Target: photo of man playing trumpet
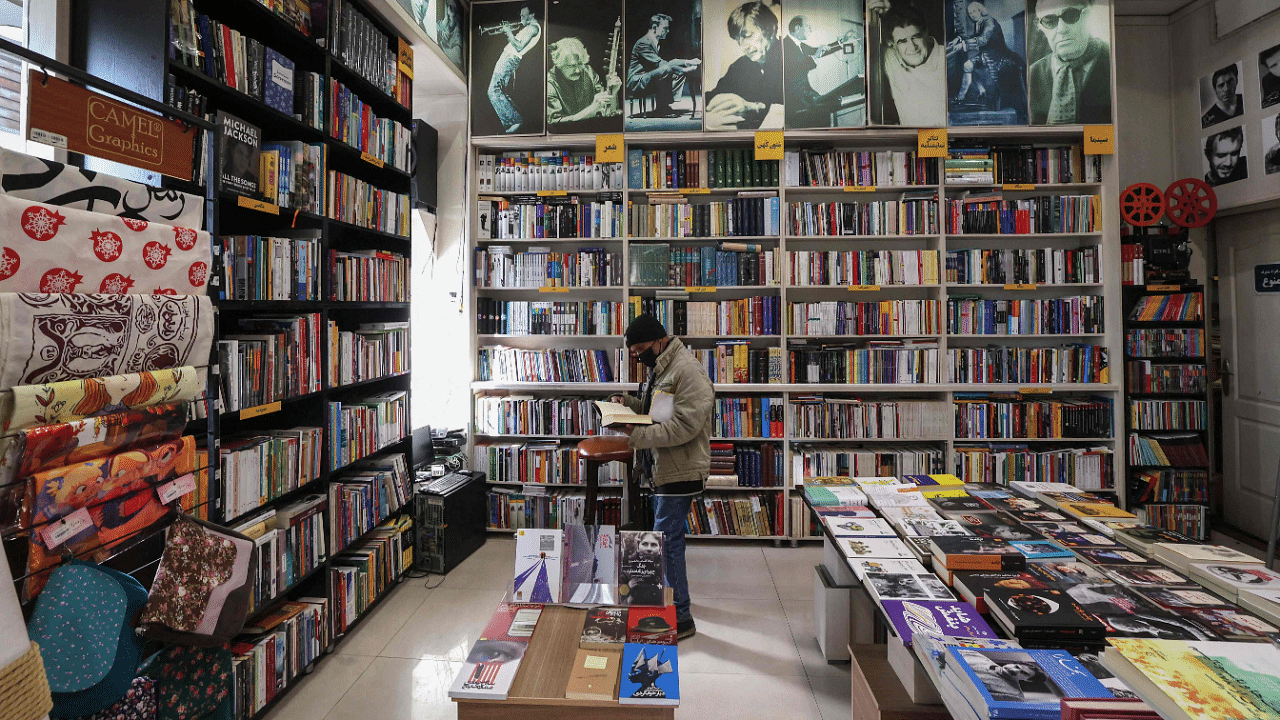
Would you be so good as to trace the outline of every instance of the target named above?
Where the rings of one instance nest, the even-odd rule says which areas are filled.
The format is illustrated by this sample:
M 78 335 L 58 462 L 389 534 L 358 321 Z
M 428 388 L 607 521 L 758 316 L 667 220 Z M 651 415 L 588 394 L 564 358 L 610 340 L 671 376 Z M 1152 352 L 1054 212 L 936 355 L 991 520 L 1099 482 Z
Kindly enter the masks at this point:
M 546 13 L 542 2 L 510 2 L 505 3 L 478 3 L 473 11 L 475 54 L 474 58 L 475 68 L 492 67 L 486 94 L 472 93 L 473 134 L 479 136 L 517 133 L 536 134 L 543 132 L 541 82 L 516 82 L 517 71 L 524 66 L 522 77 L 542 78 L 544 61 L 541 45 L 543 31 L 539 17 Z

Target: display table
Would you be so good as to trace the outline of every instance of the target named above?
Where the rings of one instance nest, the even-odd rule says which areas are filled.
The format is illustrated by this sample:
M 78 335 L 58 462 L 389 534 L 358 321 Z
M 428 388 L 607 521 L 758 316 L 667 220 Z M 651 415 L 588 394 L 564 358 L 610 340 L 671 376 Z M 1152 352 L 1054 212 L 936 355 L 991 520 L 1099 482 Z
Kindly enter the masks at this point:
M 883 644 L 861 644 L 848 646 L 851 657 L 851 698 L 852 720 L 949 720 L 951 716 L 943 705 L 914 703 L 908 695 L 887 658 L 887 646 Z
M 615 700 L 610 702 L 566 699 L 564 695 L 581 637 L 587 610 L 547 604 L 543 610 L 528 649 L 516 675 L 506 700 L 482 700 L 456 699 L 459 720 L 482 720 L 527 717 L 542 720 L 674 720 L 676 708 L 664 706 L 624 705 Z

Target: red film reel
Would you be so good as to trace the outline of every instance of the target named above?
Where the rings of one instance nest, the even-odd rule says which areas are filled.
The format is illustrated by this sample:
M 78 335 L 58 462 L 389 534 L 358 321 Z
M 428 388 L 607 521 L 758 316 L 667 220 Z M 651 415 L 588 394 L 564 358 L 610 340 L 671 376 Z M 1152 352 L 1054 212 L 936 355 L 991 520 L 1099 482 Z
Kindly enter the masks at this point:
M 1134 227 L 1142 227 L 1154 225 L 1165 215 L 1165 196 L 1159 188 L 1149 183 L 1135 183 L 1126 188 L 1120 195 L 1120 209 L 1123 220 Z
M 1216 193 L 1208 184 L 1196 178 L 1183 178 L 1172 183 L 1165 191 L 1165 208 L 1170 219 L 1181 227 L 1188 228 L 1201 227 L 1209 223 L 1216 213 L 1217 207 Z

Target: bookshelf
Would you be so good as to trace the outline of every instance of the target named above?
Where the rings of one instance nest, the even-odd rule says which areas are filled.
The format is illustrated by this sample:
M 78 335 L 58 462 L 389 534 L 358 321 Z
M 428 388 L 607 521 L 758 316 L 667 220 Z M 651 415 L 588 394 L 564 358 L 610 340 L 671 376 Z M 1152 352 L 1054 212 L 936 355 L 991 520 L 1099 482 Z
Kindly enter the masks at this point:
M 658 300 L 684 289 L 690 302 L 730 301 L 748 297 L 776 298 L 783 312 L 778 333 L 681 336 L 692 351 L 714 349 L 718 340 L 743 340 L 750 351 L 776 349 L 786 366 L 786 349 L 797 342 L 866 344 L 878 341 L 922 341 L 937 347 L 937 376 L 920 383 L 882 382 L 855 384 L 833 382 L 715 383 L 717 398 L 767 398 L 780 405 L 784 416 L 777 434 L 712 439 L 778 447 L 783 459 L 782 485 L 742 490 L 781 495 L 781 533 L 765 537 L 777 541 L 802 539 L 810 534 L 798 487 L 820 453 L 859 469 L 880 472 L 971 472 L 993 448 L 1007 452 L 1002 461 L 1013 467 L 1030 456 L 1062 458 L 1097 449 L 1111 454 L 1099 491 L 1124 500 L 1124 449 L 1116 437 L 1123 423 L 1120 379 L 1122 328 L 1119 276 L 1111 270 L 1120 259 L 1118 221 L 1108 198 L 1118 193 L 1114 158 L 1102 157 L 1098 181 L 1047 184 L 1004 189 L 1003 185 L 956 185 L 946 182 L 941 161 L 926 175 L 853 191 L 840 186 L 790 187 L 784 165 L 775 184 L 676 191 L 635 187 L 630 177 L 608 191 L 625 208 L 649 205 L 650 199 L 683 195 L 693 205 L 722 202 L 744 192 L 776 195 L 780 218 L 775 233 L 662 238 L 663 233 L 630 234 L 632 217 L 623 219 L 621 237 L 546 240 L 476 238 L 481 198 L 517 199 L 537 191 L 489 192 L 479 177 L 470 178 L 472 248 L 510 247 L 516 254 L 538 246 L 559 253 L 594 247 L 622 255 L 622 283 L 601 287 L 501 289 L 471 285 L 472 304 L 508 300 L 622 303 L 622 328 L 630 320 L 629 297 Z M 1108 403 L 1109 423 L 1090 438 L 984 439 L 955 432 L 954 400 L 972 393 L 1013 393 L 1028 401 L 1095 399 Z M 653 287 L 633 285 L 629 270 L 637 246 L 666 242 L 673 249 L 714 245 L 719 242 L 748 243 L 777 252 L 778 282 L 749 287 Z M 1043 194 L 1097 196 L 1093 225 L 1068 232 L 952 233 L 943 211 L 948 201 L 997 192 L 1010 200 L 1027 200 Z M 578 402 L 636 389 L 635 375 L 628 382 L 554 383 L 476 380 L 472 445 L 558 440 L 567 447 L 596 430 L 584 424 L 560 434 L 547 425 L 522 433 L 514 427 L 495 428 L 483 422 L 483 409 L 528 400 L 547 412 L 559 397 L 572 396 Z M 844 401 L 929 403 L 934 423 L 928 431 L 889 437 L 833 437 L 798 433 L 793 408 L 817 393 Z M 1094 327 L 1077 327 L 1063 333 L 976 334 L 948 327 L 948 304 L 962 301 L 1071 302 L 1102 302 Z M 927 194 L 938 198 L 937 225 L 883 228 L 884 234 L 814 235 L 798 232 L 786 221 L 793 204 L 913 200 Z M 948 251 L 1033 250 L 1090 252 L 1095 272 L 1089 276 L 1060 278 L 1062 282 L 946 278 Z M 887 301 L 924 301 L 936 314 L 931 325 L 853 336 L 826 328 L 805 335 L 787 326 L 788 309 L 795 303 L 877 303 Z M 1030 377 L 987 383 L 948 375 L 948 353 L 969 351 L 977 368 L 990 363 L 977 352 L 991 346 L 1032 354 L 1031 349 L 1078 345 L 1078 356 L 1059 355 L 1054 361 L 1074 368 L 1105 350 L 1111 371 L 1093 373 L 1089 382 L 1065 382 L 1063 377 Z M 918 252 L 935 254 L 937 277 L 839 283 L 791 279 L 791 253 L 798 252 Z M 785 132 L 786 150 L 914 151 L 915 129 L 868 128 L 853 130 Z M 533 349 L 586 348 L 622 353 L 623 341 L 618 333 L 541 335 L 472 332 L 472 358 L 483 348 L 499 346 Z M 1029 128 L 950 128 L 953 147 L 968 141 L 1053 147 L 1081 144 L 1081 127 Z M 626 150 L 736 150 L 750 153 L 751 133 L 639 133 L 626 135 Z M 473 163 L 485 156 L 558 150 L 573 155 L 593 155 L 595 136 L 562 136 L 543 138 L 472 138 Z M 738 489 L 708 488 L 708 497 L 725 497 Z M 594 196 L 595 189 L 566 195 Z M 524 488 L 507 482 L 504 491 Z

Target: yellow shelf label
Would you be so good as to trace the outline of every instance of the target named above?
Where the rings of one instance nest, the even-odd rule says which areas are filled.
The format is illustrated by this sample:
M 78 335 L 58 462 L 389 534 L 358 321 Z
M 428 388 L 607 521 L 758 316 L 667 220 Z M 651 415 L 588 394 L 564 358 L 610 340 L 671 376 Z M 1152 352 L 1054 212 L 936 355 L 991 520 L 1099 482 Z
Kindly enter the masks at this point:
M 918 129 L 918 136 L 917 153 L 918 157 L 947 157 L 948 145 L 948 137 L 946 128 L 939 128 L 935 129 Z
M 845 186 L 843 190 L 850 193 L 863 192 L 876 192 L 876 186 Z
M 1103 155 L 1115 154 L 1115 132 L 1114 125 L 1085 125 L 1083 129 L 1084 147 L 1084 154 Z
M 281 401 L 271 403 L 241 410 L 239 416 L 241 420 L 258 417 L 280 411 L 282 406 Z
M 1045 395 L 1052 394 L 1053 390 L 1049 388 L 1023 387 L 1017 391 L 1022 394 L 1026 394 Z
M 782 160 L 784 155 L 783 144 L 783 131 L 756 131 L 754 141 L 754 160 Z
M 877 291 L 881 289 L 881 286 L 877 285 L 847 285 L 847 290 L 852 292 L 871 291 Z
M 375 166 L 381 168 L 385 166 L 384 161 L 366 152 L 361 152 L 360 155 L 362 160 Z
M 717 291 L 717 287 L 713 286 L 686 286 L 684 291 L 691 293 L 711 293 Z
M 1181 290 L 1181 286 L 1177 285 L 1148 285 L 1145 290 L 1152 291 L 1177 291 Z
M 596 134 L 596 149 L 594 163 L 619 163 L 625 161 L 624 142 L 623 134 L 618 133 L 614 134 Z
M 683 190 L 684 193 L 691 194 L 709 194 L 711 189 L 705 188 L 688 188 Z
M 1006 191 L 1024 191 L 1035 190 L 1035 184 L 1019 183 L 1007 183 L 1002 185 L 1002 189 Z
M 1005 284 L 1002 289 L 1009 290 L 1036 290 L 1038 286 L 1037 284 Z
M 565 287 L 553 287 L 545 286 L 538 288 L 538 292 L 543 293 L 568 293 L 571 288 Z
M 537 192 L 537 196 L 541 197 L 556 196 L 565 196 L 568 194 L 566 190 L 541 190 Z
M 236 203 L 241 207 L 277 215 L 279 215 L 280 209 L 278 205 L 262 200 L 256 200 L 243 196 L 239 196 Z

